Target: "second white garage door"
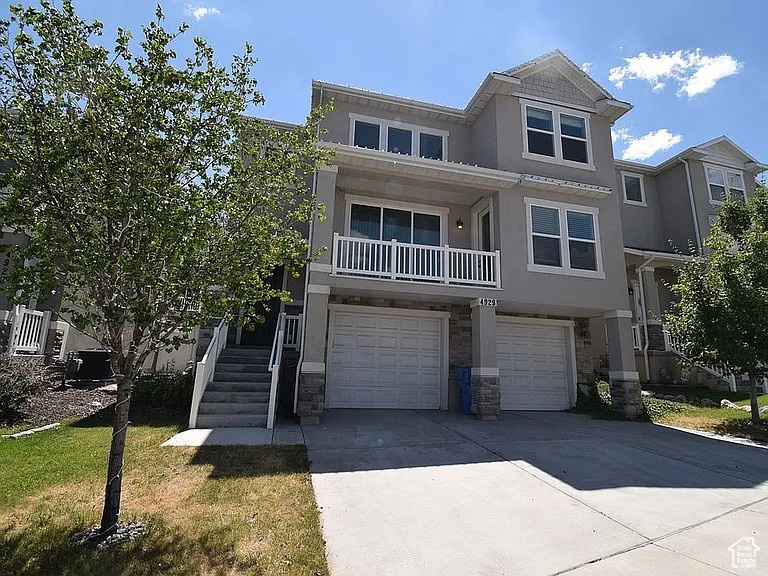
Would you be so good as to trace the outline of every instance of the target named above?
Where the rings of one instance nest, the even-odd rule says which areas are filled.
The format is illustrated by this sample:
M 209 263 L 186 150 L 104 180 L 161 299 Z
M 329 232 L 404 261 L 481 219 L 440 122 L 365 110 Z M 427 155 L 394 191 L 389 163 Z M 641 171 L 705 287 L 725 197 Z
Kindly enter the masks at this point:
M 570 408 L 568 366 L 566 351 L 565 327 L 556 325 L 501 322 L 497 322 L 497 358 L 499 371 L 501 394 L 501 409 L 506 410 L 561 410 Z
M 440 409 L 442 347 L 442 318 L 404 313 L 393 313 L 385 308 L 382 313 L 346 312 L 339 309 L 332 314 L 328 362 L 326 399 L 328 408 L 381 408 Z

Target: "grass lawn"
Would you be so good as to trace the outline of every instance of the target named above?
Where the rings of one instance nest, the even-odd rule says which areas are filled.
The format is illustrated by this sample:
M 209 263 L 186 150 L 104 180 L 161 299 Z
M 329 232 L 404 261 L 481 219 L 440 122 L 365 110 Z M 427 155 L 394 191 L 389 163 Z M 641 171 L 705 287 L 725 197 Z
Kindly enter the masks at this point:
M 748 411 L 730 409 L 701 407 L 686 403 L 675 402 L 647 396 L 643 398 L 648 418 L 653 422 L 680 427 L 745 438 L 768 443 L 768 414 L 762 414 L 760 426 L 753 426 L 750 421 L 751 415 Z M 692 387 L 678 387 L 644 386 L 643 389 L 659 394 L 668 395 L 684 395 L 688 398 L 695 397 L 700 399 L 708 398 L 718 403 L 725 398 L 739 405 L 749 405 L 749 394 Z M 600 402 L 589 407 L 589 411 L 599 416 L 609 415 L 610 409 L 610 393 L 608 383 L 600 382 L 598 388 L 600 395 Z M 768 406 L 768 395 L 757 396 L 759 406 Z
M 751 439 L 758 441 L 768 442 L 768 414 L 761 415 L 761 426 L 753 426 L 750 421 L 751 413 L 747 411 L 719 408 L 700 407 L 687 404 L 679 404 L 682 410 L 661 410 L 657 417 L 652 417 L 653 421 L 670 425 Z M 672 394 L 682 394 L 688 397 L 708 398 L 717 402 L 725 398 L 740 406 L 749 405 L 749 395 L 745 393 L 712 390 L 693 387 L 646 387 L 650 391 L 667 395 Z M 762 395 L 757 397 L 759 407 L 768 406 L 768 395 Z M 678 403 L 656 399 L 652 399 L 652 403 L 669 405 Z M 646 406 L 650 401 L 646 400 Z
M 123 491 L 122 521 L 139 520 L 149 525 L 149 533 L 133 541 L 94 552 L 70 546 L 71 534 L 99 523 L 111 430 L 109 414 L 92 417 L 19 440 L 0 439 L 0 574 L 28 575 L 175 574 L 227 575 L 250 574 L 281 575 L 327 575 L 321 529 L 309 475 L 306 448 L 301 446 L 161 448 L 159 444 L 180 429 L 174 417 L 135 417 L 129 430 Z

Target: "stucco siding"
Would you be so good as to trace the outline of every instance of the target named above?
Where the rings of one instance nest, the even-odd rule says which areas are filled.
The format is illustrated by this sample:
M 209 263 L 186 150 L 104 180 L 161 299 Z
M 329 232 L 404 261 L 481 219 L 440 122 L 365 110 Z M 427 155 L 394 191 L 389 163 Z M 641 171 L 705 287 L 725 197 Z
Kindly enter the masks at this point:
M 645 206 L 631 204 L 624 201 L 623 179 L 622 172 L 640 173 L 634 170 L 617 167 L 616 172 L 616 192 L 618 197 L 622 223 L 623 234 L 625 246 L 639 248 L 658 250 L 669 250 L 669 245 L 663 233 L 659 195 L 655 177 L 648 174 L 642 174 L 645 197 Z
M 663 237 L 667 245 L 665 249 L 670 249 L 669 243 L 678 250 L 687 254 L 689 243 L 696 243 L 687 185 L 687 181 L 684 166 L 680 163 L 664 171 L 656 177 L 657 191 L 659 202 Z M 697 199 L 697 204 L 701 203 Z
M 498 136 L 496 128 L 497 124 L 496 103 L 496 97 L 493 97 L 488 103 L 471 127 L 471 131 L 473 151 L 473 162 L 477 165 L 494 169 L 498 167 L 498 149 L 497 140 Z

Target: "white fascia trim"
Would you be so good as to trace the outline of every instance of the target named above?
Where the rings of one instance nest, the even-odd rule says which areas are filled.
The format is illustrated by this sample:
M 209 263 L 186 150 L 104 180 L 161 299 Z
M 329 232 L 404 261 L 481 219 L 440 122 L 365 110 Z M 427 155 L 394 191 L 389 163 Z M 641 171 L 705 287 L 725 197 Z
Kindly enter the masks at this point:
M 333 311 L 353 313 L 382 314 L 386 315 L 427 317 L 440 318 L 450 318 L 451 314 L 449 311 L 438 311 L 414 309 L 395 308 L 374 306 L 354 305 L 331 303 L 327 307 Z
M 680 255 L 672 253 L 654 251 L 650 250 L 641 250 L 625 247 L 624 250 L 625 254 L 637 256 L 647 259 L 652 256 L 655 260 L 665 260 L 677 262 L 683 262 L 692 260 L 693 256 Z M 652 267 L 651 265 L 646 267 Z
M 500 322 L 504 323 L 529 324 L 537 324 L 554 326 L 569 327 L 575 326 L 575 320 L 559 319 L 516 316 L 497 315 L 496 318 L 497 323 Z
M 301 368 L 301 373 L 326 373 L 326 364 L 322 362 L 303 362 Z
M 520 174 L 516 173 L 468 164 L 397 154 L 384 151 L 358 147 L 350 145 L 325 141 L 320 141 L 317 145 L 322 148 L 328 148 L 335 151 L 334 162 L 355 166 L 361 165 L 356 160 L 369 160 L 387 163 L 398 167 L 398 171 L 402 172 L 402 168 L 421 168 L 428 169 L 443 177 L 456 176 L 474 177 L 487 180 L 481 184 L 492 184 L 493 189 L 506 188 L 519 184 Z
M 618 380 L 622 380 L 639 381 L 639 373 L 636 371 L 609 371 L 609 379 L 612 380 L 616 379 Z
M 331 273 L 333 267 L 329 264 L 316 262 L 311 262 L 309 265 L 309 270 L 311 271 L 325 273 Z
M 520 174 L 520 184 L 526 186 L 564 193 L 600 198 L 608 196 L 612 193 L 612 189 L 608 187 L 593 185 L 575 181 L 570 181 L 530 174 Z
M 308 284 L 307 289 L 307 293 L 322 294 L 330 294 L 330 286 L 326 285 L 314 284 Z
M 636 173 L 622 170 L 620 171 L 623 194 L 623 200 L 625 204 L 644 207 L 647 207 L 647 201 L 644 186 L 644 175 L 640 173 Z M 636 178 L 639 180 L 641 195 L 641 201 L 628 200 L 627 196 L 626 183 L 625 178 L 627 176 Z
M 476 377 L 499 377 L 499 369 L 490 367 L 471 367 L 471 376 Z
M 604 319 L 617 318 L 633 318 L 633 313 L 629 310 L 620 309 L 622 310 L 616 310 L 608 311 L 604 313 Z

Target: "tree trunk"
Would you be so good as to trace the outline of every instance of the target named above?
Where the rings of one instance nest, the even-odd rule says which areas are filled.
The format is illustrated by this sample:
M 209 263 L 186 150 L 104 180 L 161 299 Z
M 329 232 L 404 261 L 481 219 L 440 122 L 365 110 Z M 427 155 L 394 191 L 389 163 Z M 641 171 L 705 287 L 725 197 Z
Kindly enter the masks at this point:
M 751 417 L 751 423 L 755 425 L 760 425 L 760 417 L 758 404 L 757 399 L 757 394 L 756 390 L 757 384 L 756 379 L 752 373 L 750 373 L 749 385 L 750 387 L 750 395 Z
M 132 380 L 118 374 L 117 379 L 117 399 L 112 434 L 103 512 L 100 527 L 100 534 L 105 535 L 112 534 L 116 530 L 120 511 L 124 456 L 129 410 L 131 395 Z

